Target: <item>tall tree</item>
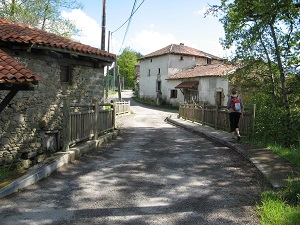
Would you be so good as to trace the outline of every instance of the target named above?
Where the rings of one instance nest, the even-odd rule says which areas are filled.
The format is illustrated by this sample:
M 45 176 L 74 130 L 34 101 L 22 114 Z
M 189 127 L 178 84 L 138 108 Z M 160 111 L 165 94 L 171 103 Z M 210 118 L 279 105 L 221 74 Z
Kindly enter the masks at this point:
M 299 58 L 299 35 L 300 37 L 299 20 L 300 16 L 299 11 L 296 7 L 293 0 L 234 0 L 233 2 L 228 0 L 222 0 L 219 6 L 215 5 L 210 7 L 210 12 L 214 12 L 221 13 L 221 18 L 220 20 L 223 24 L 225 32 L 225 38 L 223 42 L 224 47 L 228 48 L 235 44 L 236 48 L 236 59 L 247 61 L 255 60 L 259 59 L 264 61 L 268 66 L 269 81 L 271 82 L 273 94 L 276 95 L 275 73 L 279 73 L 280 81 L 282 102 L 289 116 L 290 108 L 286 79 L 288 72 L 291 68 L 298 66 Z
M 300 114 L 299 105 L 295 107 L 295 103 L 299 101 L 300 50 L 299 39 L 300 41 L 299 5 L 292 0 L 221 0 L 221 5 L 213 5 L 208 12 L 220 16 L 220 20 L 223 24 L 225 35 L 225 39 L 221 41 L 225 48 L 236 47 L 236 52 L 235 59 L 245 64 L 234 79 L 238 82 L 248 85 L 246 82 L 256 86 L 254 98 L 261 104 L 260 111 L 256 119 L 258 126 L 256 129 L 257 137 L 264 137 L 270 141 L 270 137 L 275 137 L 273 141 L 289 146 L 299 144 L 299 134 L 300 128 L 297 122 Z M 269 101 L 273 99 L 274 105 Z M 270 96 L 264 96 L 267 92 Z
M 82 8 L 82 5 L 75 0 L 2 0 L 0 3 L 0 17 L 6 18 L 12 21 L 19 22 L 34 26 L 44 30 L 46 30 L 59 35 L 70 38 L 72 34 L 77 33 L 75 26 L 70 20 L 66 19 L 61 16 L 61 9 L 64 8 L 69 9 Z
M 125 87 L 130 88 L 134 87 L 135 69 L 135 67 L 134 66 L 137 61 L 137 55 L 139 55 L 139 53 L 137 53 L 129 48 L 130 47 L 126 47 L 123 51 L 118 57 L 118 61 L 119 71 L 120 75 L 125 78 Z

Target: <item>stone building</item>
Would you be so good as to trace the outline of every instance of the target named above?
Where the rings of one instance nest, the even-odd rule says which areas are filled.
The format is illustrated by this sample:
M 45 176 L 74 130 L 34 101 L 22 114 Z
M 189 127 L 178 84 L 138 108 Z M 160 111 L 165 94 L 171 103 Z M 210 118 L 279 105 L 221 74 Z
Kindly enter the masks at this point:
M 39 160 L 39 156 L 49 152 L 61 151 L 62 135 L 63 101 L 66 97 L 72 103 L 90 103 L 103 101 L 104 95 L 104 67 L 111 64 L 115 59 L 115 55 L 106 52 L 90 46 L 82 44 L 30 26 L 19 24 L 0 18 L 0 116 L 0 165 L 24 160 L 33 162 Z

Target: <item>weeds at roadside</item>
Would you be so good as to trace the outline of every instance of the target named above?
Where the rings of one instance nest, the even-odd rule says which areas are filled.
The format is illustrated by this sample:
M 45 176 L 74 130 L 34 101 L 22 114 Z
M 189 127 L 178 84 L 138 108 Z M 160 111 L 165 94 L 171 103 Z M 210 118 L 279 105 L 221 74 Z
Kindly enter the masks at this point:
M 287 187 L 281 189 L 277 191 L 266 191 L 261 194 L 261 204 L 257 206 L 257 211 L 261 218 L 261 225 L 293 225 L 300 224 L 300 178 L 296 179 L 289 179 Z

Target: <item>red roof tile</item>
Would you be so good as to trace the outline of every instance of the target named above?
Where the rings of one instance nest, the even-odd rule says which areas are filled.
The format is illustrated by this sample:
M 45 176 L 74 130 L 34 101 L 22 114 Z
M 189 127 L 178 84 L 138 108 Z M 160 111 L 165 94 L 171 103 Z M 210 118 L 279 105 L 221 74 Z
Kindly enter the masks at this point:
M 166 79 L 183 79 L 187 78 L 204 77 L 218 77 L 229 74 L 229 73 L 234 71 L 236 69 L 233 65 L 219 64 L 208 64 L 210 65 L 206 65 L 196 66 L 192 68 L 185 70 L 184 70 L 173 75 L 171 75 Z
M 100 56 L 115 59 L 115 55 L 99 49 L 92 47 L 88 45 L 82 44 L 60 36 L 23 24 L 18 23 L 14 23 L 6 19 L 0 18 L 0 40 L 6 42 L 15 42 L 36 45 L 61 49 L 77 52 Z
M 159 56 L 168 54 L 187 55 L 201 57 L 210 57 L 210 58 L 223 60 L 222 58 L 212 55 L 196 49 L 186 46 L 183 44 L 175 45 L 177 44 L 171 44 L 161 49 L 144 56 L 140 59 L 144 59 Z
M 27 68 L 10 56 L 8 55 L 0 49 L 0 83 L 30 83 L 41 80 L 41 77 L 36 74 Z

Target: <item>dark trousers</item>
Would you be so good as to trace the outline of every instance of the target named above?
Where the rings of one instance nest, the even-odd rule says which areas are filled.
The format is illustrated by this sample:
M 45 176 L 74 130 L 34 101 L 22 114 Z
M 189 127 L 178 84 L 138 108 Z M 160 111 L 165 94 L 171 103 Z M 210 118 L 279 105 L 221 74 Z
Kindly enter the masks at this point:
M 233 132 L 237 129 L 235 128 L 239 128 L 239 122 L 241 113 L 237 112 L 231 112 L 230 114 L 229 112 L 230 126 L 230 131 Z

